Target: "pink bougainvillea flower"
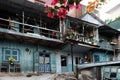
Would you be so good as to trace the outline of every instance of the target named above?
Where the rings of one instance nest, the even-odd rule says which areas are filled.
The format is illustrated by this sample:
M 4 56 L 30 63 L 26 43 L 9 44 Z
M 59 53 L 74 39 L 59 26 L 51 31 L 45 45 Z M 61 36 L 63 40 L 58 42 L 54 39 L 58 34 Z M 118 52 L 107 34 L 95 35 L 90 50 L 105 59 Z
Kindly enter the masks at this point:
M 78 4 L 77 6 L 76 4 L 76 9 L 80 9 L 82 6 L 82 4 Z
M 57 16 L 60 18 L 66 18 L 66 16 L 68 11 L 64 8 L 59 8 L 58 13 L 57 11 Z
M 54 5 L 55 5 L 59 2 L 61 1 L 59 0 L 52 0 L 51 4 Z
M 54 18 L 54 13 L 53 12 L 49 12 L 48 14 L 47 12 L 47 16 L 50 18 Z
M 72 3 L 70 6 L 69 4 L 69 8 L 72 9 L 75 7 Z
M 46 4 L 43 5 L 47 8 L 48 8 L 48 5 Z

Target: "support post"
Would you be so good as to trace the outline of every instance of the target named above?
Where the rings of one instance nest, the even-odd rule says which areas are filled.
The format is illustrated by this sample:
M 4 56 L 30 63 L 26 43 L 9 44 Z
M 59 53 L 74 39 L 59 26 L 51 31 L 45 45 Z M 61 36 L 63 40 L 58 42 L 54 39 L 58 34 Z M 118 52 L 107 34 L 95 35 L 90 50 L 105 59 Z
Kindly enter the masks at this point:
M 73 43 L 71 43 L 71 53 L 72 65 L 72 71 L 74 71 L 74 67 L 73 60 Z
M 22 22 L 23 24 L 22 29 L 22 33 L 24 33 L 24 10 L 22 13 Z

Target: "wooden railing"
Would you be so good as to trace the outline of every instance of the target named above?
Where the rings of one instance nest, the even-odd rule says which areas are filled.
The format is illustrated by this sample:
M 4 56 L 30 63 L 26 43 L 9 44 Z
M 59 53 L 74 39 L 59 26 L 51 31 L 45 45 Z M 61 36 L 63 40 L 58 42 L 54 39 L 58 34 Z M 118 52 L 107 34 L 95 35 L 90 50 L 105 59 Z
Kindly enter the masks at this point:
M 55 39 L 60 39 L 60 35 L 61 33 L 59 31 L 46 28 L 38 26 L 28 24 L 19 22 L 17 21 L 10 20 L 2 18 L 0 18 L 0 28 L 8 29 L 14 31 L 27 34 L 31 34 L 35 35 L 33 34 L 40 36 L 42 36 Z

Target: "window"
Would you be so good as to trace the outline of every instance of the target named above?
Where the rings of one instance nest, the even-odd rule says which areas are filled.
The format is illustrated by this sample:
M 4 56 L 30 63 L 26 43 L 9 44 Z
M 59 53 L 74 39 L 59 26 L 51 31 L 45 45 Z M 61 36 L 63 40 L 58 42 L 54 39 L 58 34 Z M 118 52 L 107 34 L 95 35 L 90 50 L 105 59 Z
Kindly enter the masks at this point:
M 12 57 L 17 61 L 19 61 L 19 50 L 15 49 L 4 49 L 3 52 L 3 61 L 8 61 L 9 56 L 10 57 Z
M 61 56 L 61 66 L 67 66 L 67 57 L 65 56 Z
M 75 63 L 78 64 L 79 64 L 79 60 L 77 56 L 75 59 Z

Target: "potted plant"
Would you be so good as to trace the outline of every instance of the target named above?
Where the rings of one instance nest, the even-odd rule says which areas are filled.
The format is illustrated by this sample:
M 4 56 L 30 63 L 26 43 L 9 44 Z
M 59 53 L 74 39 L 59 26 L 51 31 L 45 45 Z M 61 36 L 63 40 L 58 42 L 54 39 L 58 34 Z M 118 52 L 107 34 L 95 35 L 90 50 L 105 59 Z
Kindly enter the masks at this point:
M 8 59 L 11 65 L 15 65 L 14 64 L 15 59 L 13 57 L 9 57 Z

